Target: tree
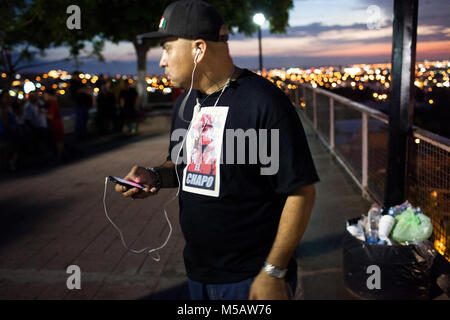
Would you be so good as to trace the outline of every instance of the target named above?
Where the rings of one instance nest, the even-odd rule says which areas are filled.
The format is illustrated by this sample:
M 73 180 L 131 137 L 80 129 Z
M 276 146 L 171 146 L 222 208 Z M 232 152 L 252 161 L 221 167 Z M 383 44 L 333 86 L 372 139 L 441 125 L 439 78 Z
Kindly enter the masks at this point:
M 138 77 L 138 91 L 145 104 L 146 90 L 145 78 L 146 72 L 146 57 L 151 47 L 159 45 L 158 41 L 147 40 L 140 43 L 136 40 L 138 35 L 157 30 L 160 19 L 165 8 L 173 1 L 169 0 L 150 1 L 146 0 L 134 0 L 130 1 L 116 0 L 77 0 L 76 4 L 81 8 L 81 30 L 69 30 L 66 26 L 67 15 L 66 8 L 73 4 L 73 0 L 50 1 L 46 0 L 11 0 L 1 7 L 0 15 L 2 19 L 0 24 L 1 46 L 6 48 L 5 61 L 8 61 L 8 54 L 15 50 L 20 51 L 17 62 L 4 64 L 9 74 L 13 74 L 22 60 L 31 59 L 30 48 L 38 48 L 42 54 L 46 48 L 61 46 L 68 46 L 72 57 L 77 59 L 85 46 L 86 42 L 93 42 L 93 50 L 90 55 L 96 55 L 100 60 L 104 41 L 108 40 L 117 43 L 123 41 L 132 42 L 136 50 Z M 284 33 L 288 23 L 288 12 L 293 6 L 293 0 L 205 0 L 214 6 L 222 15 L 227 26 L 230 31 L 236 26 L 238 31 L 247 35 L 253 34 L 258 29 L 252 20 L 253 14 L 257 12 L 264 13 L 270 25 L 270 32 L 275 33 Z
M 102 61 L 104 60 L 101 53 L 104 43 L 104 38 L 100 32 L 99 24 L 95 17 L 97 6 L 95 1 L 85 0 L 76 0 L 76 6 L 80 7 L 81 29 L 71 29 L 66 25 L 71 14 L 66 10 L 73 5 L 74 0 L 60 0 L 56 1 L 40 0 L 27 1 L 31 4 L 26 15 L 34 22 L 31 28 L 40 30 L 33 38 L 32 43 L 41 50 L 52 47 L 56 47 L 65 46 L 69 48 L 69 58 L 73 59 L 77 65 L 80 55 L 83 51 L 88 58 L 93 56 Z M 92 43 L 92 50 L 84 50 L 88 42 Z M 45 46 L 41 47 L 42 43 Z
M 31 23 L 31 21 L 25 18 L 25 13 L 27 9 L 27 2 L 23 0 L 17 1 L 6 1 L 0 3 L 0 72 L 7 74 L 7 88 L 9 88 L 15 74 L 19 68 L 19 64 L 24 61 L 29 61 L 32 57 L 32 53 L 30 50 L 30 44 L 27 40 L 27 31 Z
M 146 85 L 145 81 L 146 69 L 146 57 L 151 47 L 159 45 L 158 41 L 147 40 L 139 43 L 136 38 L 140 34 L 157 30 L 160 19 L 165 8 L 173 1 L 167 0 L 154 1 L 142 0 L 137 0 L 126 2 L 119 0 L 101 0 L 96 2 L 95 14 L 98 34 L 103 38 L 116 43 L 122 41 L 132 42 L 135 48 L 137 57 L 138 83 L 137 89 L 141 97 L 141 101 L 145 101 Z M 236 26 L 241 33 L 252 35 L 258 29 L 252 21 L 254 12 L 263 12 L 270 23 L 270 31 L 274 33 L 284 33 L 288 23 L 288 12 L 293 6 L 292 0 L 212 0 L 207 2 L 211 3 L 222 15 L 229 30 Z
M 270 33 L 284 33 L 288 25 L 289 11 L 293 6 L 293 0 L 230 0 L 226 1 L 218 0 L 204 0 L 212 5 L 217 9 L 224 19 L 225 23 L 230 31 L 234 27 L 238 27 L 238 32 L 250 36 L 257 31 L 257 27 L 253 22 L 253 15 L 258 12 L 260 12 L 264 14 L 269 23 Z
M 155 1 L 141 0 L 137 0 L 125 2 L 121 0 L 98 0 L 96 4 L 95 12 L 93 17 L 96 17 L 96 30 L 103 39 L 111 41 L 115 43 L 125 41 L 133 43 L 137 57 L 137 64 L 138 76 L 137 89 L 141 100 L 145 105 L 146 101 L 146 88 L 145 77 L 147 69 L 146 62 L 146 57 L 150 48 L 158 45 L 158 41 L 153 41 L 137 42 L 138 35 L 158 28 L 158 24 L 164 9 L 171 1 L 165 0 Z
M 70 55 L 74 60 L 78 58 L 87 41 L 93 42 L 93 49 L 89 54 L 102 58 L 101 54 L 103 39 L 97 36 L 95 25 L 87 20 L 85 24 L 86 30 L 69 30 L 66 26 L 67 15 L 66 10 L 72 1 L 68 0 L 53 1 L 39 0 L 32 1 L 26 0 L 9 0 L 0 2 L 0 72 L 7 74 L 7 87 L 9 88 L 16 73 L 20 70 L 35 66 L 50 63 L 43 63 L 31 64 L 37 55 L 45 56 L 45 49 L 61 46 L 68 46 L 70 50 Z M 77 1 L 83 4 L 83 9 L 93 11 L 92 0 Z

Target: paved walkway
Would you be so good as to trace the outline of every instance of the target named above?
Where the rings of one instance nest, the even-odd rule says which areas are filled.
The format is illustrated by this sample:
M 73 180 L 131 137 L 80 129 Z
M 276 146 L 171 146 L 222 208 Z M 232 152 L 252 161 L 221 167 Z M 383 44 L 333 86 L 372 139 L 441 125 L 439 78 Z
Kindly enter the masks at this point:
M 304 299 L 355 299 L 345 290 L 342 275 L 342 238 L 346 221 L 351 218 L 357 217 L 366 212 L 372 203 L 361 197 L 361 191 L 345 171 L 337 162 L 320 141 L 312 128 L 306 120 L 302 120 L 318 173 L 321 180 L 316 186 L 316 200 L 308 227 L 296 251 L 296 255 L 299 265 L 299 275 L 302 280 Z
M 116 231 L 106 220 L 102 202 L 105 177 L 109 175 L 124 176 L 133 164 L 154 165 L 161 163 L 165 158 L 169 139 L 168 134 L 153 135 L 157 132 L 169 130 L 169 120 L 161 117 L 142 127 L 143 135 L 119 141 L 104 141 L 90 146 L 90 152 L 82 160 L 51 169 L 30 171 L 0 178 L 0 218 L 0 299 L 189 299 L 185 272 L 181 254 L 184 242 L 178 223 L 178 205 L 176 200 L 168 206 L 168 214 L 174 228 L 172 236 L 166 247 L 161 252 L 161 261 L 156 262 L 147 254 L 136 255 L 125 250 Z M 305 122 L 306 132 L 321 181 L 317 186 L 317 199 L 309 226 L 296 252 L 299 264 L 300 287 L 297 298 L 312 299 L 352 299 L 345 291 L 342 280 L 342 258 L 341 241 L 346 219 L 358 216 L 369 208 L 370 203 L 362 198 L 360 191 L 322 145 Z M 108 185 L 107 204 L 110 216 L 121 228 L 128 244 L 134 248 L 157 247 L 163 243 L 169 231 L 163 213 L 163 206 L 175 194 L 176 190 L 162 190 L 158 196 L 144 201 L 131 201 L 114 192 L 112 185 Z M 69 275 L 65 272 L 69 265 L 78 265 L 81 270 L 81 290 L 68 290 L 66 284 Z
M 124 176 L 133 164 L 151 165 L 161 163 L 165 158 L 167 151 L 168 134 L 151 136 L 162 129 L 167 132 L 169 125 L 168 118 L 161 117 L 143 128 L 143 132 L 140 136 L 114 141 L 105 141 L 101 144 L 90 143 L 90 155 L 76 162 L 52 169 L 48 168 L 20 173 L 15 176 L 3 176 L 0 183 L 0 204 L 2 221 L 0 225 L 0 299 L 112 299 L 163 298 L 164 290 L 185 283 L 185 271 L 180 253 L 184 243 L 177 222 L 177 200 L 168 209 L 169 216 L 174 226 L 173 235 L 166 248 L 161 253 L 161 262 L 154 262 L 149 255 L 128 253 L 123 247 L 117 233 L 106 219 L 102 204 L 105 177 L 109 175 Z M 131 201 L 114 192 L 113 186 L 109 183 L 106 201 L 110 216 L 122 229 L 127 242 L 134 248 L 157 247 L 165 240 L 168 230 L 162 210 L 164 204 L 175 190 L 162 190 L 159 196 L 147 201 Z M 66 286 L 66 268 L 70 265 L 78 265 L 81 269 L 81 290 L 68 290 Z M 175 292 L 181 297 L 189 298 L 185 289 Z

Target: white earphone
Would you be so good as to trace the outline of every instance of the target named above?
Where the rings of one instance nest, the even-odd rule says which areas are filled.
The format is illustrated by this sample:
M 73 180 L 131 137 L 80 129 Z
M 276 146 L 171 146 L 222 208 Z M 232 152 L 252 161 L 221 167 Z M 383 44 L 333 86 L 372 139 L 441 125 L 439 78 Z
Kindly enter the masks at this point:
M 198 61 L 197 60 L 198 55 L 202 52 L 201 51 L 198 47 L 198 49 L 196 49 L 196 56 L 195 54 L 194 62 Z

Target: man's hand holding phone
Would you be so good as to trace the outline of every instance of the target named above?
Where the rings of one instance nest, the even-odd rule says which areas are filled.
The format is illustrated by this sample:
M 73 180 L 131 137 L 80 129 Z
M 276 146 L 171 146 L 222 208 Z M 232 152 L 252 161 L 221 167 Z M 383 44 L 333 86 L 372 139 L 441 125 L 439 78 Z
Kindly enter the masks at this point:
M 124 186 L 117 183 L 115 187 L 115 191 L 121 193 L 125 197 L 130 197 L 133 199 L 143 199 L 156 194 L 157 190 L 154 186 L 156 182 L 156 176 L 150 172 L 146 169 L 142 167 L 134 166 L 131 170 L 123 179 L 129 181 L 136 183 L 144 187 L 140 189 L 136 187 L 128 186 Z

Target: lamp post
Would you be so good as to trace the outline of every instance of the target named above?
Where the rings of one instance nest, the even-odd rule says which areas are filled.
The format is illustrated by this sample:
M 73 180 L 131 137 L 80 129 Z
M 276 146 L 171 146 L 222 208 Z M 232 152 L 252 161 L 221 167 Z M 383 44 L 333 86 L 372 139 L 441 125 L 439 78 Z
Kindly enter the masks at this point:
M 258 30 L 259 50 L 259 69 L 262 74 L 263 65 L 262 60 L 262 54 L 261 35 L 261 27 L 262 25 L 265 21 L 265 17 L 262 13 L 258 13 L 253 16 L 253 22 L 258 25 Z

